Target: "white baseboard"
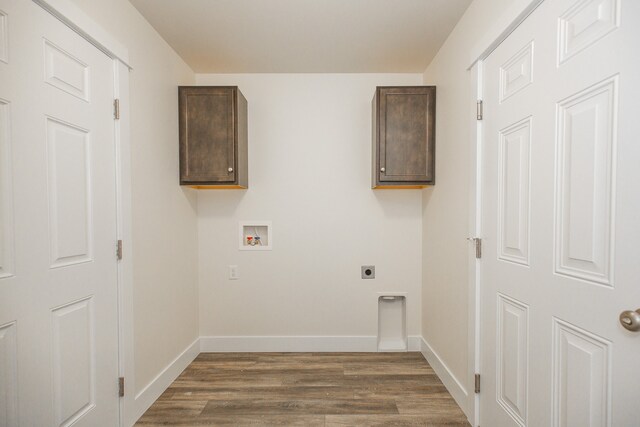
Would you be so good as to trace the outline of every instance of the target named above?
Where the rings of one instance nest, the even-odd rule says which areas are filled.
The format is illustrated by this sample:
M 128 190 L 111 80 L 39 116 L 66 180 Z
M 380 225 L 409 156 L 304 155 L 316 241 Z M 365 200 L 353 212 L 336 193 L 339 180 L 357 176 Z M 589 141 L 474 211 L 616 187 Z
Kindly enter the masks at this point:
M 205 352 L 377 352 L 377 336 L 372 336 L 205 336 L 200 338 L 200 351 Z M 421 336 L 409 336 L 408 343 L 408 351 L 420 351 Z
M 197 357 L 200 352 L 200 338 L 198 338 L 190 345 L 168 365 L 148 384 L 138 393 L 136 394 L 134 407 L 135 413 L 133 419 L 137 421 L 171 384 L 190 363 Z
M 468 405 L 468 394 L 466 389 L 460 381 L 455 376 L 423 337 L 421 337 L 421 351 L 423 355 L 445 386 L 456 402 L 467 416 L 469 416 Z
M 421 351 L 421 347 L 422 337 L 420 336 L 409 336 L 408 339 L 408 351 Z

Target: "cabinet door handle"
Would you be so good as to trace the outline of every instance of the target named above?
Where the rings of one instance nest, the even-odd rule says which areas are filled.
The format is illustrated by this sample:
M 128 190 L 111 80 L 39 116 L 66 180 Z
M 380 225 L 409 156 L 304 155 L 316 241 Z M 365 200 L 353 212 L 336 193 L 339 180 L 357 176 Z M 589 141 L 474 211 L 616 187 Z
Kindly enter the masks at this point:
M 381 167 L 380 170 L 380 172 L 384 173 L 386 169 L 383 167 Z
M 233 168 L 231 167 L 229 167 L 228 170 L 228 172 L 233 172 Z

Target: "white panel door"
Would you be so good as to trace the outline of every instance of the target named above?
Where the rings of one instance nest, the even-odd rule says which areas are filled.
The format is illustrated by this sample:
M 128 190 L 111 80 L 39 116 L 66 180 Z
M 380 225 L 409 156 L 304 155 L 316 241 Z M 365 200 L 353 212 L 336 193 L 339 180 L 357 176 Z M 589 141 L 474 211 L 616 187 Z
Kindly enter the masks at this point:
M 640 309 L 640 128 L 640 79 L 640 2 L 633 0 L 545 0 L 483 63 L 484 114 L 482 160 L 482 222 L 483 256 L 481 263 L 481 363 L 480 426 L 628 427 L 640 425 L 640 332 L 627 331 L 618 319 L 622 311 Z
M 113 112 L 114 74 L 112 60 L 34 3 L 26 0 L 0 0 L 0 426 L 115 426 L 119 420 L 117 298 L 115 151 Z

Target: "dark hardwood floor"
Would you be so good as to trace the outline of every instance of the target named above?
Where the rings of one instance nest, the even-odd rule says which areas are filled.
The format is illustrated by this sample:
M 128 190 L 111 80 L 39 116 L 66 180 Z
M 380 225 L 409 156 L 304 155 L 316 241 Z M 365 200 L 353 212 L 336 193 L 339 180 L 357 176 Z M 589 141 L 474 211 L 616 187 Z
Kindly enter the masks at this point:
M 403 353 L 201 353 L 140 419 L 136 425 L 225 426 L 269 425 L 292 426 L 469 426 L 465 416 L 434 372 L 419 352 Z

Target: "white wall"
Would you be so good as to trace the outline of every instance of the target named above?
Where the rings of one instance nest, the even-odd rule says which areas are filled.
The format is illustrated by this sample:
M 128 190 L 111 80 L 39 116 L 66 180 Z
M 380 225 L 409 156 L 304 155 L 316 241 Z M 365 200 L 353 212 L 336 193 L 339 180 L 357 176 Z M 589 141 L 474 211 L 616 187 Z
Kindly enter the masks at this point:
M 449 370 L 450 374 L 462 384 L 471 399 L 473 391 L 473 374 L 468 347 L 470 326 L 467 321 L 467 311 L 473 308 L 469 306 L 469 273 L 468 263 L 471 247 L 465 239 L 470 236 L 469 215 L 473 207 L 469 201 L 475 159 L 471 157 L 472 133 L 475 96 L 474 75 L 466 69 L 531 1 L 529 0 L 474 0 L 424 74 L 424 83 L 437 85 L 437 135 L 436 139 L 437 185 L 423 191 L 423 257 L 422 332 L 425 339 Z M 463 403 L 463 407 L 469 415 L 469 407 Z
M 249 189 L 245 191 L 229 190 L 206 190 L 198 192 L 200 277 L 200 333 L 204 336 L 377 336 L 377 291 L 408 291 L 409 335 L 420 334 L 421 253 L 421 190 L 371 190 L 371 102 L 376 85 L 415 85 L 423 83 L 421 74 L 246 74 L 242 75 L 197 75 L 198 85 L 238 85 L 249 102 Z M 273 250 L 269 252 L 238 251 L 238 220 L 269 220 L 273 222 Z M 376 280 L 360 279 L 360 265 L 376 265 Z M 240 281 L 228 280 L 228 265 L 239 265 Z
M 130 75 L 132 169 L 132 206 L 133 224 L 135 379 L 127 378 L 128 385 L 135 381 L 135 393 L 144 388 L 198 336 L 197 269 L 197 245 L 196 194 L 191 190 L 182 190 L 178 184 L 178 164 L 177 85 L 193 83 L 195 75 L 127 0 L 72 0 L 90 17 L 128 48 L 130 61 L 134 69 Z

